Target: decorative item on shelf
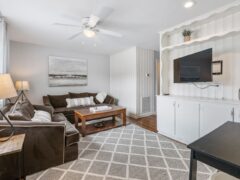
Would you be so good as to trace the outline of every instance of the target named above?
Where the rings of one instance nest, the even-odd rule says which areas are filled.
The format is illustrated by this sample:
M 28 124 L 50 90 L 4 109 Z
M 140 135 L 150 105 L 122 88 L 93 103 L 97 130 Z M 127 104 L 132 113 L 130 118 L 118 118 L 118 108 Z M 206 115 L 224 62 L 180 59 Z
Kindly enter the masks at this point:
M 215 75 L 222 75 L 223 73 L 223 61 L 221 60 L 217 60 L 219 61 L 213 61 L 212 64 L 212 74 Z
M 25 93 L 25 91 L 29 91 L 30 89 L 29 82 L 27 81 L 16 81 L 15 86 L 16 90 L 19 91 L 19 94 L 15 103 L 19 100 L 21 102 L 22 102 L 26 99 L 28 99 Z
M 5 99 L 15 97 L 17 96 L 17 93 L 14 87 L 11 76 L 8 74 L 1 74 L 0 77 L 0 99 Z M 9 140 L 14 134 L 14 128 L 8 117 L 0 110 L 0 113 L 2 116 L 7 122 L 10 126 L 11 130 L 11 132 L 9 136 L 0 140 L 0 142 L 3 142 Z M 7 130 L 9 128 L 7 128 L 0 130 L 0 134 L 1 133 Z
M 187 42 L 191 40 L 191 36 L 192 32 L 193 31 L 185 29 L 182 34 L 184 38 L 184 42 Z

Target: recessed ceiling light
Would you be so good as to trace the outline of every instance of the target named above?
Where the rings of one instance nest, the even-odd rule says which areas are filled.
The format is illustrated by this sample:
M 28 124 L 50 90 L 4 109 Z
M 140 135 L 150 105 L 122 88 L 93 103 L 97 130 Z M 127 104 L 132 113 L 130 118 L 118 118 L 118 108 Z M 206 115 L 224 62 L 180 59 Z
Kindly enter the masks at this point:
M 194 6 L 195 4 L 196 3 L 192 0 L 187 0 L 184 4 L 185 9 L 186 8 L 190 8 Z

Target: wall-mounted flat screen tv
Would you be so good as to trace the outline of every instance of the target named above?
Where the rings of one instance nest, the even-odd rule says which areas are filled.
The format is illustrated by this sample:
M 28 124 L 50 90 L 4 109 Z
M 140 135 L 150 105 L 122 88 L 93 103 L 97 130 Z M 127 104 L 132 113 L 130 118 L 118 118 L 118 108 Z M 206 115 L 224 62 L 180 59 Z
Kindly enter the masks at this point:
M 212 49 L 209 49 L 193 54 L 183 57 L 174 60 L 174 83 L 180 83 L 199 82 L 211 82 L 212 80 Z

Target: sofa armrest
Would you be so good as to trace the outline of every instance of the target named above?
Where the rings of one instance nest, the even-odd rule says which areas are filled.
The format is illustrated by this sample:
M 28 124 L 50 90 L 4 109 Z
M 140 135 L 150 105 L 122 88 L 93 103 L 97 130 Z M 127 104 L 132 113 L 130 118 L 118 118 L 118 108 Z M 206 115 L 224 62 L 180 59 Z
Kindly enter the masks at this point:
M 54 108 L 51 106 L 37 105 L 33 105 L 36 110 L 46 111 L 47 112 L 51 114 L 52 116 L 54 112 Z
M 25 133 L 25 139 L 23 149 L 24 168 L 22 168 L 22 175 L 26 176 L 54 166 L 60 165 L 64 162 L 65 144 L 65 123 L 60 122 L 58 123 L 54 122 L 48 123 L 43 123 L 24 121 L 11 121 L 13 124 L 15 130 L 15 134 L 21 134 Z M 5 160 L 7 162 L 0 162 L 0 170 L 6 163 L 8 171 L 14 169 L 10 172 L 15 172 L 17 168 L 16 161 L 12 160 L 9 164 L 9 159 Z M 10 126 L 4 121 L 0 121 L 0 130 Z M 7 131 L 11 129 L 9 128 L 0 134 L 0 137 L 4 137 L 8 133 Z

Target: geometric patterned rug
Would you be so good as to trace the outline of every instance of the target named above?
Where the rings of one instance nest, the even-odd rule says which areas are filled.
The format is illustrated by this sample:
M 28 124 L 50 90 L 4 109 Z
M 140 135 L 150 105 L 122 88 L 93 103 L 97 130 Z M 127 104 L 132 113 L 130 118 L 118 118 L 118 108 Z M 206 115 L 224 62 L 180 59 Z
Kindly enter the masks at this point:
M 190 151 L 184 145 L 169 139 L 161 135 L 144 129 L 133 124 L 127 126 L 114 129 L 87 136 L 81 139 L 79 143 L 79 159 L 35 174 L 27 177 L 27 180 L 129 180 L 188 180 Z M 204 164 L 198 162 L 198 180 L 210 180 L 212 175 L 217 171 L 215 169 Z

